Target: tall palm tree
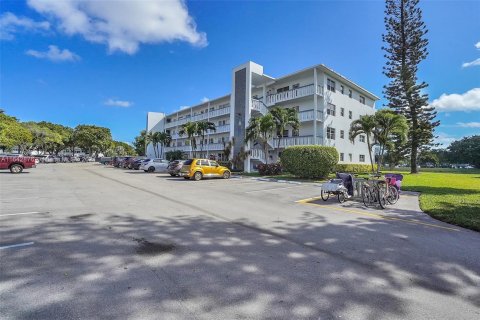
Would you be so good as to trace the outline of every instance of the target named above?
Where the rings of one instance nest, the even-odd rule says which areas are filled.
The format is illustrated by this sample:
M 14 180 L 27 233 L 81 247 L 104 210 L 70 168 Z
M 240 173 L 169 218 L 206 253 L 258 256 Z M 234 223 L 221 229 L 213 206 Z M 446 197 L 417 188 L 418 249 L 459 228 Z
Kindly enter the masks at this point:
M 184 124 L 183 124 L 180 130 L 179 129 L 179 134 L 180 136 L 187 135 L 188 140 L 190 141 L 191 147 L 191 156 L 195 157 L 196 155 L 196 140 L 195 136 L 198 132 L 197 127 L 197 122 L 188 122 Z
M 246 130 L 246 134 L 245 143 L 252 142 L 256 142 L 260 143 L 264 152 L 265 156 L 265 161 L 268 165 L 268 142 L 272 137 L 276 127 L 274 119 L 271 113 L 267 113 L 266 115 L 258 117 L 250 118 L 249 124 Z
M 375 119 L 375 115 L 362 115 L 359 119 L 352 121 L 349 132 L 349 138 L 351 142 L 354 142 L 355 138 L 363 133 L 366 137 L 367 145 L 371 164 L 372 172 L 374 172 L 374 166 L 372 156 L 372 144 L 370 138 L 374 137 L 376 125 Z
M 204 144 L 205 136 L 208 130 L 211 130 L 216 131 L 216 127 L 214 123 L 213 122 L 205 121 L 199 121 L 201 122 L 197 122 L 197 135 L 199 135 L 201 139 L 200 142 L 200 153 L 201 151 L 202 153 Z
M 159 132 L 158 138 L 161 148 L 159 155 L 160 158 L 163 158 L 163 151 L 165 146 L 169 146 L 172 140 L 172 138 L 170 134 L 166 132 L 161 132 L 160 134 Z
M 153 148 L 154 152 L 156 158 L 157 157 L 157 153 L 155 147 L 154 140 L 155 142 L 155 132 L 154 134 L 151 130 L 150 132 L 146 133 L 145 138 L 145 143 L 146 149 L 150 143 L 151 144 L 153 145 Z
M 281 140 L 283 137 L 283 133 L 287 128 L 291 127 L 295 131 L 299 129 L 300 123 L 297 112 L 295 108 L 283 108 L 275 106 L 270 109 L 270 113 L 272 114 L 275 124 L 275 128 L 277 132 L 278 143 L 277 144 L 277 152 L 279 155 L 280 149 Z
M 384 153 L 386 148 L 392 148 L 393 141 L 396 139 L 400 139 L 400 142 L 405 142 L 407 138 L 407 133 L 409 128 L 405 116 L 398 114 L 393 111 L 387 109 L 383 109 L 376 112 L 375 117 L 376 128 L 375 129 L 375 138 L 379 145 L 379 154 L 377 168 L 377 172 L 379 172 L 382 164 L 383 164 L 383 159 Z

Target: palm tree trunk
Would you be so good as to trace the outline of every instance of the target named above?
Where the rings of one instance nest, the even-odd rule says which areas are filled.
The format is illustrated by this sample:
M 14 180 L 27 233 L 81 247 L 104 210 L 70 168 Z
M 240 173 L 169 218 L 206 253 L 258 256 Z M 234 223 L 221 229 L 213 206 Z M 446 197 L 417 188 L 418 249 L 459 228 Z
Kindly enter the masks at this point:
M 371 164 L 372 173 L 374 172 L 374 168 L 372 156 L 372 152 L 370 142 L 368 134 L 367 136 L 367 145 L 369 153 L 369 156 Z

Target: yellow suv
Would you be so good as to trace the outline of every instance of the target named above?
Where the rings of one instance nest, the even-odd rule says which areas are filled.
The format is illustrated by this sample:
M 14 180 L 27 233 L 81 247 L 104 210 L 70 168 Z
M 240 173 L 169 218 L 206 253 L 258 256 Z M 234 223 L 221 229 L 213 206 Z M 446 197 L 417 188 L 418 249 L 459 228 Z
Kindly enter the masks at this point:
M 180 171 L 180 175 L 187 179 L 192 179 L 197 181 L 203 178 L 212 177 L 222 177 L 225 179 L 229 179 L 231 175 L 230 171 L 227 167 L 221 166 L 215 161 L 210 160 L 206 159 L 189 159 L 184 162 L 182 167 Z

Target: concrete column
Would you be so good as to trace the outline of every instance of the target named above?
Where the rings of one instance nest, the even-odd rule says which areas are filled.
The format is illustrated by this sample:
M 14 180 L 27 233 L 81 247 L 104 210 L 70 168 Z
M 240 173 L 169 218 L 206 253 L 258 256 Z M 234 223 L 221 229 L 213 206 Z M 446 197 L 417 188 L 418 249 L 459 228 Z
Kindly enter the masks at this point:
M 318 112 L 318 98 L 317 91 L 318 83 L 317 70 L 318 69 L 314 68 L 314 120 L 313 124 L 314 140 L 314 144 L 316 144 L 317 130 L 317 121 L 316 116 Z

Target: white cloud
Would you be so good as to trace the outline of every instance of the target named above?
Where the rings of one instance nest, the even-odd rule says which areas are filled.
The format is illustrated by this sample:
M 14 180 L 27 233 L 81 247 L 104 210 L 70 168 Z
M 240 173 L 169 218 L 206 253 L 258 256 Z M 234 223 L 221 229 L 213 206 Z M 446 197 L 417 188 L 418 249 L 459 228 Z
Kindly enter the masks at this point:
M 480 42 L 477 42 L 475 45 L 476 48 L 479 49 L 480 49 Z
M 45 59 L 56 62 L 73 61 L 77 61 L 81 58 L 76 54 L 67 49 L 60 50 L 56 45 L 49 45 L 47 51 L 43 51 L 30 50 L 26 51 L 26 54 L 40 59 Z
M 80 35 L 90 42 L 106 44 L 110 53 L 117 51 L 133 54 L 137 52 L 140 44 L 150 44 L 177 41 L 184 41 L 196 46 L 202 47 L 207 45 L 206 34 L 197 31 L 195 22 L 189 14 L 184 0 L 160 0 L 138 1 L 129 0 L 117 1 L 71 0 L 28 0 L 28 5 L 38 12 L 52 18 L 56 23 L 58 29 L 69 35 Z
M 200 101 L 203 103 L 205 103 L 209 101 L 210 101 L 210 99 L 206 97 L 203 97 Z
M 133 104 L 133 102 L 127 101 L 110 98 L 104 102 L 104 105 L 109 106 L 113 106 L 125 108 L 131 107 Z
M 480 111 L 480 88 L 474 88 L 462 94 L 443 94 L 438 98 L 432 101 L 430 105 L 436 108 L 439 112 L 452 111 L 450 112 L 459 111 Z
M 437 137 L 434 139 L 434 143 L 439 144 L 438 148 L 445 148 L 449 146 L 453 141 L 458 140 L 458 138 L 451 136 L 445 133 L 438 133 Z
M 458 121 L 457 126 L 465 128 L 480 128 L 480 122 L 469 122 L 465 123 L 463 122 L 459 122 Z
M 0 16 L 0 39 L 5 40 L 12 40 L 15 38 L 15 34 L 21 31 L 44 31 L 50 29 L 50 23 L 46 21 L 35 21 L 29 18 L 23 17 L 18 17 L 11 12 L 7 12 Z
M 474 60 L 473 61 L 464 63 L 462 64 L 462 68 L 465 68 L 475 66 L 480 66 L 480 58 L 478 58 Z

